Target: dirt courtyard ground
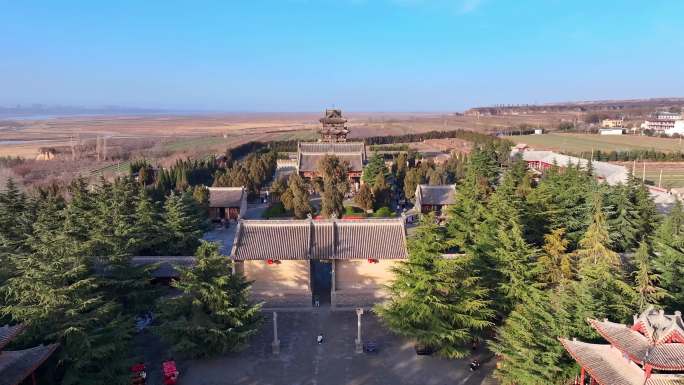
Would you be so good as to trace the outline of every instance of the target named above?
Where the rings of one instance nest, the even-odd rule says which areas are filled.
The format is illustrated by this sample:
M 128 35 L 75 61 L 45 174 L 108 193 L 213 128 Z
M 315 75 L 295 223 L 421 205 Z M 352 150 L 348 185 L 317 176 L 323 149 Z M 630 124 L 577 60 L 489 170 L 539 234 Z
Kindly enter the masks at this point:
M 447 360 L 432 356 L 417 356 L 411 343 L 388 332 L 370 312 L 364 314 L 362 320 L 362 338 L 366 341 L 375 341 L 379 346 L 379 352 L 357 354 L 353 351 L 356 332 L 356 314 L 352 311 L 342 311 L 332 312 L 324 307 L 310 311 L 278 312 L 278 328 L 281 350 L 277 357 L 272 354 L 273 325 L 271 313 L 266 313 L 266 318 L 259 333 L 251 342 L 251 346 L 245 351 L 214 359 L 182 363 L 180 384 L 185 385 L 382 385 L 407 385 L 411 384 L 430 385 L 487 385 L 497 383 L 487 378 L 494 366 L 493 359 L 487 360 L 483 351 L 477 351 L 475 356 L 460 360 Z M 469 364 L 473 357 L 479 357 L 484 365 L 475 372 L 469 372 Z M 316 344 L 317 333 L 322 333 L 325 339 L 323 344 Z

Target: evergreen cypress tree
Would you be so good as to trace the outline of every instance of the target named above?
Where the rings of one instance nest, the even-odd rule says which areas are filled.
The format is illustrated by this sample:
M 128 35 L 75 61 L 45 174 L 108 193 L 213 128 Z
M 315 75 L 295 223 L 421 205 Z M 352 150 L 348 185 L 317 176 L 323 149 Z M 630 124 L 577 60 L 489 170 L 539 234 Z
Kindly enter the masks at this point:
M 180 280 L 174 281 L 173 286 L 182 292 L 181 296 L 162 298 L 157 309 L 160 325 L 152 329 L 175 351 L 190 357 L 203 357 L 214 356 L 243 348 L 247 343 L 249 338 L 257 332 L 260 319 L 260 304 L 251 304 L 248 299 L 249 283 L 240 275 L 233 275 L 229 261 L 219 253 L 217 245 L 203 242 L 197 250 L 195 267 L 189 268 L 180 268 Z
M 365 184 L 373 185 L 377 179 L 377 175 L 381 174 L 386 177 L 388 173 L 383 157 L 378 152 L 372 156 L 366 165 L 363 170 L 362 179 Z
M 299 175 L 297 172 L 290 175 L 288 182 L 288 186 L 281 198 L 283 205 L 285 209 L 293 212 L 296 218 L 302 219 L 313 212 L 313 209 L 309 200 L 309 195 L 305 187 L 303 179 Z
M 568 241 L 564 237 L 565 231 L 562 227 L 554 230 L 545 236 L 545 242 L 543 248 L 543 252 L 538 261 L 539 265 L 541 281 L 553 287 L 565 282 L 572 280 L 574 275 L 574 267 L 571 255 L 567 251 Z
M 26 245 L 26 240 L 31 231 L 31 224 L 33 221 L 33 213 L 30 209 L 31 204 L 23 192 L 22 193 L 12 179 L 7 179 L 5 191 L 0 191 L 0 286 L 8 277 L 15 275 L 14 260 L 18 255 L 29 251 Z M 0 307 L 3 301 L 0 297 Z
M 602 197 L 598 193 L 594 195 L 592 210 L 592 220 L 587 231 L 579 243 L 580 247 L 575 253 L 578 258 L 578 274 L 579 280 L 575 286 L 575 290 L 577 297 L 577 318 L 575 327 L 581 337 L 592 338 L 594 332 L 586 324 L 586 318 L 592 318 L 599 319 L 610 318 L 618 322 L 625 322 L 636 309 L 637 294 L 631 286 L 626 281 L 619 255 L 609 248 L 611 244 L 608 233 L 608 229 L 603 211 Z
M 656 234 L 654 242 L 654 247 L 657 252 L 654 263 L 660 276 L 660 284 L 671 295 L 663 301 L 673 310 L 681 309 L 684 305 L 684 281 L 680 278 L 684 276 L 684 210 L 681 203 L 678 199 L 670 212 L 660 226 Z
M 555 166 L 547 171 L 537 187 L 528 195 L 527 204 L 529 208 L 525 220 L 527 237 L 532 243 L 540 245 L 544 242 L 542 237 L 557 228 L 565 228 L 567 238 L 569 242 L 569 250 L 573 250 L 577 247 L 577 243 L 586 229 L 589 216 L 591 203 L 588 199 L 590 190 L 596 183 L 582 171 L 578 170 L 574 167 L 566 167 L 562 172 Z
M 19 339 L 27 346 L 34 346 L 40 343 L 58 342 L 63 346 L 58 352 L 58 362 L 64 375 L 61 384 L 112 384 L 125 383 L 128 379 L 130 363 L 126 359 L 129 349 L 130 334 L 133 325 L 131 319 L 120 315 L 120 305 L 107 299 L 92 272 L 88 258 L 78 253 L 77 242 L 64 231 L 66 213 L 64 201 L 60 196 L 51 193 L 41 196 L 32 234 L 28 241 L 32 252 L 19 256 L 16 261 L 16 275 L 9 279 L 1 290 L 6 303 L 0 312 L 14 321 L 26 324 L 27 330 Z
M 424 181 L 417 169 L 413 168 L 409 168 L 406 173 L 404 180 L 403 188 L 406 199 L 412 199 L 415 197 L 415 193 L 418 185 L 424 183 Z
M 538 252 L 525 241 L 519 218 L 519 211 L 515 208 L 514 197 L 514 191 L 508 190 L 502 186 L 493 194 L 488 207 L 488 214 L 487 227 L 492 230 L 488 237 L 485 229 L 481 230 L 479 244 L 485 244 L 492 245 L 491 254 L 497 274 L 494 279 L 499 281 L 497 287 L 501 299 L 496 301 L 498 310 L 504 314 L 523 298 L 528 290 L 535 285 L 536 280 L 534 268 Z
M 132 228 L 130 245 L 132 254 L 137 255 L 148 255 L 146 256 L 158 255 L 165 251 L 165 246 L 169 240 L 169 236 L 165 231 L 163 224 L 163 213 L 159 206 L 150 197 L 146 189 L 142 188 L 137 196 Z
M 639 214 L 631 198 L 629 187 L 621 184 L 610 190 L 607 199 L 613 207 L 613 214 L 609 220 L 611 232 L 611 239 L 616 250 L 623 252 L 632 250 L 636 247 L 639 228 Z
M 571 316 L 564 304 L 568 301 L 562 298 L 564 291 L 546 291 L 531 289 L 509 315 L 502 326 L 498 327 L 495 339 L 489 343 L 491 350 L 498 356 L 498 365 L 493 375 L 504 385 L 534 385 L 563 384 L 576 373 L 574 361 L 566 354 L 557 337 L 571 335 Z
M 636 225 L 637 225 L 637 240 L 639 241 L 643 240 L 653 234 L 658 225 L 660 218 L 657 209 L 653 200 L 651 197 L 647 187 L 642 183 L 632 176 L 628 183 L 629 189 L 638 218 Z
M 168 197 L 164 206 L 164 228 L 170 238 L 167 250 L 168 255 L 191 255 L 200 244 L 200 240 L 206 227 L 206 223 L 201 212 L 192 196 L 189 192 L 184 192 L 179 194 L 173 193 Z
M 358 192 L 354 197 L 354 201 L 358 206 L 367 211 L 373 209 L 373 196 L 371 190 L 365 182 L 361 186 Z
M 372 187 L 372 193 L 374 200 L 374 205 L 373 205 L 376 210 L 382 207 L 389 207 L 391 200 L 391 190 L 389 185 L 386 180 L 385 175 L 378 173 Z
M 478 232 L 478 228 L 484 220 L 485 212 L 484 204 L 488 199 L 490 192 L 486 184 L 482 182 L 477 170 L 469 164 L 467 168 L 466 175 L 462 182 L 457 188 L 457 200 L 460 204 L 449 206 L 447 213 L 448 216 L 447 225 L 450 246 L 454 247 L 463 251 L 473 247 Z
M 340 160 L 339 158 L 333 155 L 326 155 L 320 162 L 318 166 L 319 172 L 322 176 L 323 180 L 323 190 L 321 202 L 321 213 L 324 217 L 328 218 L 334 215 L 340 217 L 344 210 L 344 198 L 349 189 L 348 174 L 348 165 Z
M 419 227 L 414 238 L 409 241 L 409 261 L 402 262 L 394 269 L 395 279 L 389 287 L 390 298 L 387 302 L 377 306 L 376 310 L 389 329 L 398 334 L 435 349 L 437 353 L 445 357 L 460 358 L 468 354 L 467 343 L 489 326 L 493 313 L 486 298 L 487 290 L 480 285 L 474 271 L 473 258 L 469 255 L 460 255 L 452 260 L 441 257 L 445 242 L 445 236 L 435 223 L 434 216 L 429 214 Z
M 647 242 L 641 241 L 639 247 L 634 256 L 634 262 L 636 269 L 633 273 L 636 291 L 638 295 L 637 304 L 639 312 L 642 312 L 652 305 L 659 305 L 662 300 L 668 296 L 666 291 L 658 286 L 660 277 L 654 270 L 652 266 L 652 259 L 650 247 Z

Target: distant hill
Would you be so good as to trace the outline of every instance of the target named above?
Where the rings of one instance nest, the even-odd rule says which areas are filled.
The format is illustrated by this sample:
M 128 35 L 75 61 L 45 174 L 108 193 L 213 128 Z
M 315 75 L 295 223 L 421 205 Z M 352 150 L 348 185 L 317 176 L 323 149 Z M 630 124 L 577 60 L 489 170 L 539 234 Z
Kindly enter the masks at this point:
M 92 107 L 48 105 L 38 104 L 30 105 L 19 105 L 12 107 L 0 106 L 0 118 L 19 118 L 42 117 L 68 116 L 87 115 L 122 115 L 131 114 L 138 115 L 164 113 L 168 111 L 158 109 L 138 108 L 115 106 Z

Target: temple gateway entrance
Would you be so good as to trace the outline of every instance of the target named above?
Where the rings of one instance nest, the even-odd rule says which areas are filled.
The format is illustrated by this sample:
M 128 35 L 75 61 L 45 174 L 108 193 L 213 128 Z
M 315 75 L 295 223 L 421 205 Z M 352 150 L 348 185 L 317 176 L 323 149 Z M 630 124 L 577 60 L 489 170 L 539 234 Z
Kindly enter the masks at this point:
M 311 260 L 310 263 L 311 278 L 312 300 L 313 306 L 316 306 L 316 299 L 320 302 L 321 305 L 329 305 L 331 302 L 332 276 L 332 272 L 333 260 Z

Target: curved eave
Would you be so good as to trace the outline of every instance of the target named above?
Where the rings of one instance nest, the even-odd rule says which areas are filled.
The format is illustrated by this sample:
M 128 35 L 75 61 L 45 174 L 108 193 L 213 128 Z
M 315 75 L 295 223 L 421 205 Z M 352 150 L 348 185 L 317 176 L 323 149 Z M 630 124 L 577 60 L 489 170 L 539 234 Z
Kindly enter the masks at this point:
M 637 354 L 626 346 L 623 342 L 605 329 L 600 321 L 591 319 L 587 320 L 593 328 L 605 339 L 613 346 L 635 363 L 649 365 L 654 369 L 658 370 L 673 371 L 684 371 L 684 344 L 681 345 L 682 354 L 675 364 L 662 364 L 654 362 L 645 357 Z M 638 334 L 641 336 L 637 331 L 627 328 L 626 328 L 629 332 Z

